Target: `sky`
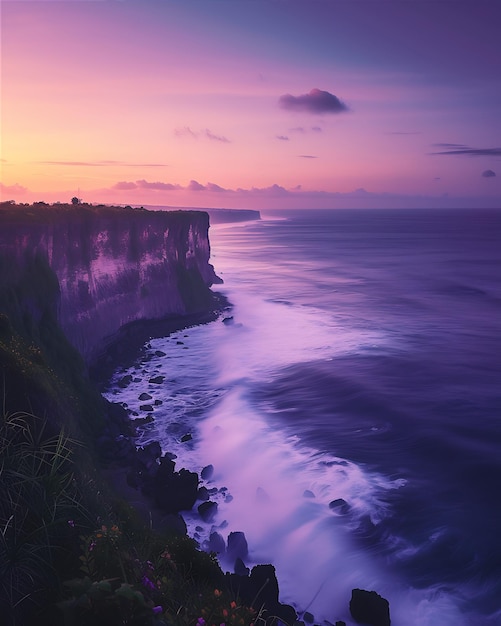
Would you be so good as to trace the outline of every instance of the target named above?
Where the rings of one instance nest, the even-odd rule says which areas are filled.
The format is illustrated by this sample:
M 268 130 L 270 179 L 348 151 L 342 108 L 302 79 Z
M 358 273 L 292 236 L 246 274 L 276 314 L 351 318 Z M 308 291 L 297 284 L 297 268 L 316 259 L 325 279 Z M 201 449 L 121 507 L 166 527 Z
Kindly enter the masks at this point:
M 91 203 L 271 209 L 287 208 L 501 206 L 501 1 L 492 0 L 4 0 L 0 2 L 1 62 L 1 109 L 0 186 L 1 200 L 67 202 L 74 196 Z

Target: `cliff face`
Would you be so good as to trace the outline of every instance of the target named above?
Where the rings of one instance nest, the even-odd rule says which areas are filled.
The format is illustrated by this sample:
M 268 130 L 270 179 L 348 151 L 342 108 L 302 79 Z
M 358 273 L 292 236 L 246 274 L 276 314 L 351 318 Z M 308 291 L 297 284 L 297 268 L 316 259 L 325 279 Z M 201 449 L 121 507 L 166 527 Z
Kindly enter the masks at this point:
M 171 315 L 183 315 L 203 310 L 211 305 L 210 285 L 219 281 L 209 263 L 208 216 L 205 212 L 156 212 L 143 210 L 80 206 L 57 208 L 16 207 L 0 212 L 0 252 L 3 258 L 3 282 L 10 280 L 35 257 L 45 257 L 59 282 L 59 301 L 55 303 L 59 323 L 66 336 L 88 363 L 92 361 L 116 332 L 127 323 L 141 319 L 156 319 Z M 24 306 L 36 317 L 39 313 L 27 294 Z

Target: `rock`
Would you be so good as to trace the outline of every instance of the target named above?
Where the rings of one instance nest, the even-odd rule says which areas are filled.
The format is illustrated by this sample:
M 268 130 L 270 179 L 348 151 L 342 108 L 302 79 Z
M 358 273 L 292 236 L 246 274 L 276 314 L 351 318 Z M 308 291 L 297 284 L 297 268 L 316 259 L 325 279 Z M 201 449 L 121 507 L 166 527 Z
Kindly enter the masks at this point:
M 152 399 L 152 396 L 148 393 L 144 392 L 140 394 L 138 398 L 140 401 L 144 401 Z
M 225 543 L 224 539 L 220 533 L 216 532 L 212 532 L 210 535 L 208 545 L 209 551 L 214 552 L 221 555 L 225 553 Z
M 310 490 L 309 491 L 308 489 L 303 492 L 303 497 L 306 498 L 315 498 L 315 494 Z
M 205 501 L 209 500 L 209 493 L 206 487 L 204 486 L 203 486 L 198 489 L 197 498 L 197 499 L 201 501 Z
M 195 503 L 198 491 L 198 475 L 185 469 L 181 469 L 178 473 L 174 472 L 174 462 L 164 456 L 161 458 L 160 463 L 154 479 L 154 495 L 157 506 L 167 513 L 177 513 L 183 510 L 190 510 Z
M 132 381 L 132 382 L 137 383 L 141 382 L 141 378 L 137 377 L 134 377 Z
M 246 567 L 245 564 L 241 558 L 237 558 L 234 565 L 234 573 L 240 576 L 248 576 L 250 572 L 249 568 Z
M 314 619 L 314 615 L 307 611 L 303 614 L 303 620 L 307 623 L 313 623 Z
M 234 319 L 233 316 L 230 316 L 223 318 L 222 321 L 225 325 L 229 325 L 234 323 Z
M 149 383 L 156 384 L 162 384 L 165 379 L 165 377 L 161 375 L 157 375 L 149 379 Z
M 349 606 L 352 617 L 358 623 L 363 623 L 372 626 L 390 626 L 391 622 L 389 608 L 389 602 L 374 591 L 369 591 L 358 589 L 353 589 Z
M 346 626 L 346 623 L 343 621 L 336 621 L 335 624 L 335 626 Z
M 150 412 L 153 411 L 153 406 L 148 404 L 144 404 L 139 406 L 139 410 L 146 412 Z
M 184 345 L 184 342 L 183 342 L 179 340 L 177 342 L 176 340 L 176 345 Z
M 329 503 L 329 507 L 332 511 L 344 516 L 346 514 L 350 511 L 350 506 L 343 498 L 339 498 L 334 500 Z
M 125 388 L 131 383 L 133 378 L 130 374 L 124 376 L 118 381 L 117 385 L 121 388 Z
M 227 494 L 225 497 L 224 501 L 225 503 L 229 503 L 233 500 L 233 496 L 231 494 Z
M 248 556 L 248 544 L 244 533 L 239 531 L 229 533 L 227 544 L 227 554 L 230 559 L 234 562 L 237 558 L 246 559 Z
M 217 512 L 218 507 L 217 503 L 210 501 L 206 501 L 199 505 L 197 509 L 202 520 L 208 523 L 212 522 Z
M 154 402 L 154 406 L 159 406 L 163 404 L 163 401 L 159 399 L 156 399 Z
M 185 442 L 192 440 L 192 437 L 191 433 L 187 433 L 181 437 L 180 440 L 180 441 L 184 443 Z
M 213 474 L 214 470 L 213 464 L 209 464 L 202 469 L 201 474 L 201 478 L 204 480 L 210 480 Z
M 160 357 L 166 356 L 166 353 L 160 350 L 157 350 L 154 352 L 155 356 Z

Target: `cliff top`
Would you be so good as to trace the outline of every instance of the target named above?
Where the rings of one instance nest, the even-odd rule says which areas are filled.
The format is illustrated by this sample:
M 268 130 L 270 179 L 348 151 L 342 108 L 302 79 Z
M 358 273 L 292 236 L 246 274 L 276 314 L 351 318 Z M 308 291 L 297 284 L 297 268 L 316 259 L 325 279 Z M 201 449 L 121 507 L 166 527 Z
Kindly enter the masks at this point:
M 181 219 L 189 219 L 195 213 L 206 215 L 205 211 L 183 211 L 179 210 L 167 211 L 151 211 L 144 208 L 134 208 L 100 204 L 96 205 L 85 203 L 60 203 L 50 204 L 43 202 L 38 202 L 31 204 L 18 204 L 9 201 L 0 203 L 0 221 L 5 221 L 30 224 L 40 222 L 45 223 L 71 219 L 79 220 L 94 217 L 110 217 L 119 216 L 136 217 L 148 215 L 148 219 L 164 219 L 166 215 L 170 217 L 176 216 Z

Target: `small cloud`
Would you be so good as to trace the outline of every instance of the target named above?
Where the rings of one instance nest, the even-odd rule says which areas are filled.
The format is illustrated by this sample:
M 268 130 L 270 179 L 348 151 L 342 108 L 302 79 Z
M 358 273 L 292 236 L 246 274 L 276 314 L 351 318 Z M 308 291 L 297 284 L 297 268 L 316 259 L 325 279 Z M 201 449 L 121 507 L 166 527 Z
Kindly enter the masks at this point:
M 223 143 L 231 143 L 229 139 L 224 136 L 220 136 L 216 135 L 209 130 L 210 129 L 205 129 L 205 136 L 209 139 L 213 141 L 215 141 Z
M 133 182 L 124 181 L 120 181 L 111 187 L 113 188 L 111 189 L 120 190 L 130 190 L 135 189 L 139 186 L 137 184 Z
M 192 179 L 187 187 L 188 190 L 193 191 L 202 191 L 206 189 L 207 188 L 203 185 Z
M 6 185 L 2 183 L 0 183 L 0 192 L 7 194 L 25 194 L 28 190 L 27 188 L 18 184 L 10 185 Z
M 231 143 L 229 139 L 224 136 L 214 134 L 210 129 L 206 129 L 202 131 L 193 131 L 190 127 L 186 126 L 181 128 L 176 128 L 174 131 L 175 136 L 180 137 L 187 137 L 195 139 L 202 137 L 204 137 L 212 141 L 216 141 L 222 143 Z
M 193 131 L 190 127 L 186 126 L 185 127 L 177 128 L 174 131 L 175 136 L 180 137 L 187 137 L 198 138 L 198 134 Z
M 112 160 L 99 160 L 95 161 L 39 161 L 35 163 L 47 165 L 90 167 L 115 166 L 134 167 L 166 167 L 166 164 L 152 163 L 134 163 Z
M 137 187 L 143 189 L 149 189 L 165 191 L 170 191 L 177 190 L 182 188 L 180 185 L 168 183 L 160 182 L 149 182 L 143 179 L 136 181 Z
M 277 135 L 276 138 L 277 139 L 281 141 L 289 141 L 289 137 L 284 135 Z
M 298 126 L 300 127 L 294 127 L 289 129 L 290 132 L 304 133 L 306 132 L 304 127 Z
M 208 182 L 205 188 L 208 191 L 223 193 L 227 192 L 228 190 L 214 183 L 213 183 Z
M 489 178 L 496 177 L 496 173 L 492 170 L 491 169 L 487 169 L 482 173 L 482 177 Z
M 432 180 L 438 181 L 442 179 L 439 177 L 433 177 L 435 178 Z
M 287 110 L 305 112 L 314 114 L 331 113 L 336 114 L 348 111 L 348 107 L 336 96 L 327 91 L 314 88 L 309 93 L 296 96 L 289 94 L 282 95 L 279 99 L 279 103 L 280 107 Z
M 458 144 L 441 143 L 437 144 L 433 144 L 433 147 L 444 148 L 442 151 L 430 153 L 434 155 L 452 155 L 475 156 L 501 156 L 501 148 L 473 148 L 463 144 Z
M 323 129 L 319 126 L 312 126 L 311 129 L 312 132 L 319 133 L 323 132 Z
M 319 157 L 312 155 L 298 155 L 299 158 L 310 159 L 316 159 Z
M 395 131 L 391 132 L 387 132 L 384 134 L 389 135 L 418 135 L 423 133 L 416 131 L 409 132 L 399 131 L 398 131 Z

